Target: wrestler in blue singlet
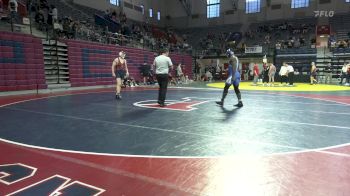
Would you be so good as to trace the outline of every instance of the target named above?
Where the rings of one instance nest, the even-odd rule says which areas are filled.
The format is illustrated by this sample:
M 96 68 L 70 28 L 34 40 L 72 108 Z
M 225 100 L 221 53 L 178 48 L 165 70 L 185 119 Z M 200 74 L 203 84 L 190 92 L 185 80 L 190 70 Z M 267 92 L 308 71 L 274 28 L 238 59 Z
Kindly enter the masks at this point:
M 240 77 L 240 73 L 238 68 L 239 66 L 239 61 L 237 57 L 234 54 L 232 50 L 228 49 L 226 53 L 228 58 L 229 58 L 228 77 L 225 83 L 225 85 L 223 93 L 221 100 L 216 102 L 218 105 L 223 106 L 224 102 L 224 100 L 226 97 L 228 93 L 228 90 L 232 84 L 234 87 L 235 93 L 238 99 L 238 104 L 234 105 L 237 107 L 243 107 L 243 104 L 241 98 L 241 94 L 239 89 Z

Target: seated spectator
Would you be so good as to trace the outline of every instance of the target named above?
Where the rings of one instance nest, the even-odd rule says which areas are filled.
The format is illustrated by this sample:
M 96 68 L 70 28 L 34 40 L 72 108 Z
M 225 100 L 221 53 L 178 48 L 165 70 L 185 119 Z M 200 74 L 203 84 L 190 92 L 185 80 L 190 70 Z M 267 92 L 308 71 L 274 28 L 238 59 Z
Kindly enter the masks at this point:
M 35 21 L 38 25 L 39 30 L 43 30 L 44 21 L 44 17 L 43 10 L 40 9 L 36 14 L 35 17 Z
M 176 77 L 172 76 L 174 75 L 169 75 L 169 80 L 168 85 L 172 85 L 176 86 L 177 84 Z
M 63 33 L 63 31 L 62 20 L 59 20 L 58 22 L 54 24 L 54 29 L 59 37 L 62 37 Z
M 11 19 L 11 23 L 12 22 L 18 23 L 18 15 L 17 17 L 18 5 L 17 0 L 9 0 L 8 4 L 8 8 L 10 12 Z
M 221 72 L 222 72 L 221 68 L 219 64 L 217 64 L 215 70 L 215 80 L 220 80 L 221 78 Z
M 143 63 L 143 64 L 140 68 L 140 72 L 143 78 L 143 83 L 146 85 L 148 82 L 150 76 L 150 72 L 151 70 L 150 65 L 147 65 L 147 63 Z
M 277 50 L 281 49 L 281 43 L 279 42 L 276 43 L 276 48 Z
M 332 83 L 332 72 L 333 68 L 331 63 L 328 63 L 326 67 L 324 69 L 325 78 L 324 82 L 325 84 L 330 83 Z
M 139 86 L 133 77 L 128 77 L 124 79 L 123 84 L 124 88 L 127 87 L 134 87 Z
M 294 48 L 300 48 L 300 43 L 298 39 L 296 40 L 295 40 L 294 44 Z
M 50 27 L 53 26 L 53 10 L 54 6 L 52 5 L 51 4 L 48 16 L 47 23 Z
M 305 40 L 303 36 L 302 35 L 299 39 L 300 46 L 304 46 L 305 44 Z
M 210 73 L 208 69 L 205 74 L 205 80 L 211 82 L 213 77 L 212 73 L 211 72 Z
M 111 15 L 112 16 L 107 16 L 110 18 L 114 21 L 116 22 L 120 22 L 117 20 L 117 15 L 116 11 L 113 11 Z
M 177 83 L 181 83 L 180 84 L 184 82 L 184 75 L 182 70 L 181 63 L 179 63 L 176 69 L 176 77 Z
M 120 21 L 123 25 L 124 24 L 127 22 L 127 18 L 125 13 L 123 13 L 120 19 Z
M 59 22 L 58 21 L 58 12 L 57 8 L 53 5 L 51 7 L 52 11 L 52 15 L 53 23 Z
M 110 12 L 110 11 L 111 10 L 107 9 L 104 14 L 104 18 L 110 18 L 111 17 Z
M 40 9 L 49 9 L 49 5 L 47 0 L 41 0 L 40 3 Z
M 4 1 L 0 0 L 0 14 L 4 13 L 3 12 L 3 2 Z

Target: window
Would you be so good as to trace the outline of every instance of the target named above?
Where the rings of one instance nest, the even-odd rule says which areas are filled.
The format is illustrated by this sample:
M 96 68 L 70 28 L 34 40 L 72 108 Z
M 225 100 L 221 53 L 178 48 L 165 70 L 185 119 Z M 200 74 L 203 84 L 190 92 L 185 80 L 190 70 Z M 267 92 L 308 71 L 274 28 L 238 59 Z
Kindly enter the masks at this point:
M 261 0 L 246 0 L 246 12 L 247 14 L 252 13 L 256 13 L 260 12 L 261 2 Z
M 299 8 L 308 7 L 309 5 L 309 0 L 292 0 L 291 4 L 291 8 Z
M 161 14 L 159 10 L 157 13 L 157 19 L 159 22 L 161 18 Z
M 140 6 L 142 10 L 142 14 L 144 15 L 145 13 L 144 9 L 144 5 L 140 5 Z
M 149 10 L 149 17 L 151 17 L 152 19 L 153 15 L 153 9 L 151 7 Z
M 350 0 L 346 0 L 347 3 L 350 3 Z
M 110 0 L 110 3 L 113 5 L 119 6 L 119 0 Z
M 219 17 L 220 15 L 220 0 L 207 0 L 207 18 L 212 18 Z

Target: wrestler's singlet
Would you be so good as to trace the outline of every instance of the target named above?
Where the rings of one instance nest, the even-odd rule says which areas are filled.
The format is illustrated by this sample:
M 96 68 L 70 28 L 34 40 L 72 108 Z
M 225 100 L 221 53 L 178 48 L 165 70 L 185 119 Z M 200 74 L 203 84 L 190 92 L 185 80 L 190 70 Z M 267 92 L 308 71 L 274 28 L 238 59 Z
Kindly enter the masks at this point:
M 125 70 L 125 61 L 126 63 L 125 59 L 123 63 L 121 63 L 120 58 L 116 58 L 118 59 L 117 62 L 117 66 L 116 64 L 117 70 Z
M 236 58 L 231 58 L 229 62 L 228 73 L 228 79 L 226 81 L 227 84 L 232 84 L 236 86 L 238 86 L 240 81 L 240 77 L 239 68 L 238 70 L 239 63 L 238 58 L 236 61 Z M 234 70 L 233 70 L 234 68 L 235 67 L 235 77 L 233 77 Z M 233 66 L 234 64 L 235 66 Z

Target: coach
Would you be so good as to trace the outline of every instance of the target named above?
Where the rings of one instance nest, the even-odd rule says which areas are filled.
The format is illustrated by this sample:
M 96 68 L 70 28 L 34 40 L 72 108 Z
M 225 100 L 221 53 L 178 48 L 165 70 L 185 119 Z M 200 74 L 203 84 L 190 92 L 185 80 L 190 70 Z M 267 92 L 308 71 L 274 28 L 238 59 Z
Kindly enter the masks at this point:
M 168 49 L 162 49 L 161 51 L 161 55 L 157 56 L 154 61 L 153 65 L 155 66 L 156 76 L 159 85 L 158 104 L 161 106 L 159 107 L 164 107 L 165 105 L 165 101 L 168 83 L 169 73 L 169 68 L 172 68 L 173 65 L 171 59 L 167 56 L 169 56 L 169 52 Z

